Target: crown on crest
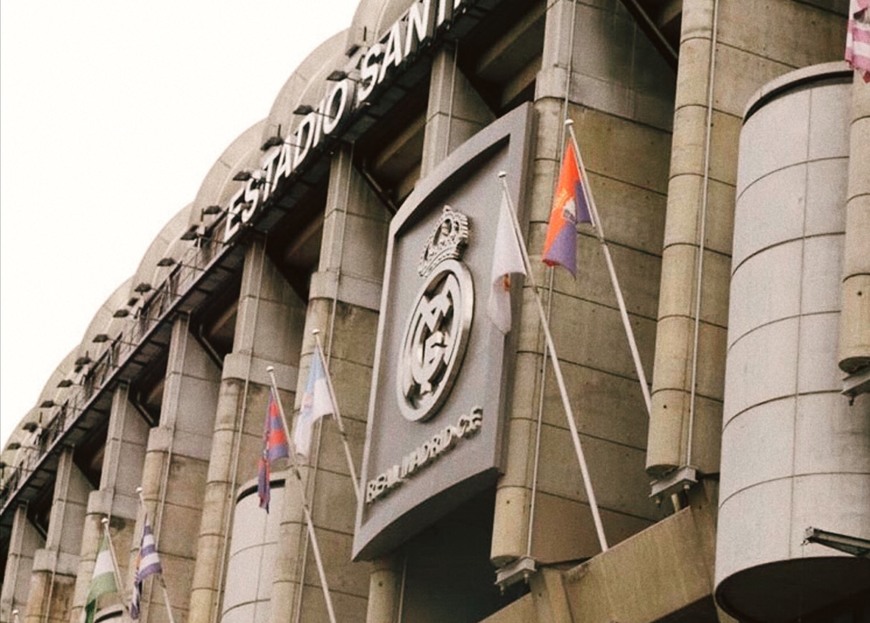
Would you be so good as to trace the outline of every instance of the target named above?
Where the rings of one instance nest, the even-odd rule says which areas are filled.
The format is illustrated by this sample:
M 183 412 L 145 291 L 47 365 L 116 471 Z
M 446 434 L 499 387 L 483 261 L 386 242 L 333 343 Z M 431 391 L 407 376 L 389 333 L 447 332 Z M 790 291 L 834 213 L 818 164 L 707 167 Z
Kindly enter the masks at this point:
M 468 242 L 469 232 L 468 216 L 452 209 L 449 205 L 445 205 L 441 217 L 429 238 L 422 254 L 418 268 L 418 274 L 422 277 L 426 276 L 441 262 L 450 259 L 460 259 Z

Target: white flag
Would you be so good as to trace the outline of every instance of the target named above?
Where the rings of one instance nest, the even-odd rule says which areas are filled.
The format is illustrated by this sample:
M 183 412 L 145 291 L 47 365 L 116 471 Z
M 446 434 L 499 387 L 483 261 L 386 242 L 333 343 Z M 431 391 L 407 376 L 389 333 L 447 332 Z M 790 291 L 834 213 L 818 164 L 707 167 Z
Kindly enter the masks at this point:
M 306 459 L 310 454 L 313 427 L 315 422 L 325 415 L 334 413 L 335 409 L 332 402 L 327 383 L 326 374 L 322 364 L 322 357 L 319 347 L 315 345 L 305 391 L 303 395 L 300 412 L 296 420 L 293 435 L 293 440 L 297 454 Z
M 510 286 L 510 274 L 518 274 L 526 275 L 520 244 L 514 229 L 506 195 L 503 190 L 501 204 L 499 209 L 493 256 L 491 279 L 491 290 L 487 308 L 488 314 L 493 322 L 503 334 L 511 330 Z

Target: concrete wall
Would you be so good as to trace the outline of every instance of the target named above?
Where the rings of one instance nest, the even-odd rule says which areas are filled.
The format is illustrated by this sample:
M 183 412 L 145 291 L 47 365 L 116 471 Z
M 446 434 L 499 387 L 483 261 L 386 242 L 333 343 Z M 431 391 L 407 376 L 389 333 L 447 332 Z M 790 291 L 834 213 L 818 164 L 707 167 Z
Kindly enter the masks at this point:
M 614 544 L 655 522 L 661 515 L 647 493 L 648 479 L 644 471 L 647 414 L 601 247 L 590 225 L 579 226 L 577 280 L 561 268 L 549 270 L 539 261 L 566 134 L 563 120 L 571 118 L 589 177 L 588 182 L 598 206 L 645 369 L 651 370 L 658 292 L 659 264 L 670 141 L 670 116 L 674 77 L 619 2 L 590 3 L 561 1 L 548 4 L 541 68 L 536 85 L 537 133 L 530 194 L 527 242 L 537 283 L 542 284 L 546 305 L 551 305 L 550 325 L 570 396 L 607 538 Z M 507 465 L 496 500 L 492 555 L 497 565 L 527 554 L 532 522 L 531 555 L 543 563 L 589 557 L 600 549 L 551 363 L 543 359 L 544 339 L 530 290 L 524 296 L 508 435 Z M 542 413 L 540 450 L 536 459 L 538 416 Z M 551 300 L 546 299 L 551 276 L 554 283 Z M 529 521 L 534 501 L 534 522 Z

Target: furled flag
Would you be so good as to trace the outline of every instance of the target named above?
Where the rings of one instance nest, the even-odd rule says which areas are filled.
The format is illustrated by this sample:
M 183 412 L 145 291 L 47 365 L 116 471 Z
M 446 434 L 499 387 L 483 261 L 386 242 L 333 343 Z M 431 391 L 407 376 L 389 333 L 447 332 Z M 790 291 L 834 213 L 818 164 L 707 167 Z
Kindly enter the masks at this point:
M 162 574 L 162 568 L 156 547 L 156 543 L 146 514 L 136 566 L 132 598 L 130 606 L 130 614 L 132 619 L 137 620 L 140 614 L 141 597 L 144 580 L 152 574 Z
M 512 223 L 512 218 L 506 195 L 503 190 L 501 204 L 499 208 L 493 255 L 491 278 L 491 290 L 488 302 L 487 312 L 493 322 L 502 333 L 507 333 L 511 328 L 510 283 L 510 275 L 517 273 L 526 275 L 520 244 Z
M 268 512 L 271 496 L 271 463 L 278 458 L 287 458 L 289 454 L 289 446 L 274 390 L 270 389 L 269 401 L 264 425 L 263 444 L 262 454 L 258 463 L 258 486 L 259 506 Z
M 99 598 L 107 594 L 118 592 L 115 576 L 114 564 L 109 546 L 108 538 L 105 534 L 100 543 L 85 606 L 85 623 L 93 623 Z
M 870 0 L 850 0 L 850 4 L 847 27 L 845 58 L 852 68 L 860 74 L 865 82 L 870 82 Z
M 576 275 L 576 222 L 591 222 L 590 214 L 583 189 L 577 157 L 571 140 L 566 145 L 562 161 L 559 178 L 555 191 L 542 256 L 543 261 L 549 266 L 561 265 L 574 276 Z
M 304 458 L 310 456 L 311 441 L 315 422 L 325 415 L 336 413 L 330 394 L 325 372 L 322 361 L 322 353 L 316 344 L 311 359 L 311 363 L 305 391 L 302 398 L 300 412 L 296 420 L 293 435 L 293 439 L 297 454 Z

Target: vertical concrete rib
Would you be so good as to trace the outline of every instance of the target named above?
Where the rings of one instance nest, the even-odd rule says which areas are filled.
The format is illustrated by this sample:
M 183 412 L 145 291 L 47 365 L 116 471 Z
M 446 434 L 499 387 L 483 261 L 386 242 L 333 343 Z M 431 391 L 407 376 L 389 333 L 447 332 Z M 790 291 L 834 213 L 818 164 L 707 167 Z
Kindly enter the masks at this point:
M 26 615 L 25 608 L 30 588 L 30 580 L 36 550 L 44 547 L 44 539 L 30 521 L 27 516 L 27 506 L 22 504 L 15 508 L 5 569 L 4 581 L 0 598 L 0 619 L 5 623 L 13 622 L 12 611 L 18 609 L 22 618 Z
M 122 384 L 114 390 L 103 459 L 100 485 L 99 489 L 90 493 L 87 504 L 87 517 L 82 538 L 81 557 L 73 607 L 73 617 L 78 618 L 85 605 L 98 544 L 102 536 L 102 519 L 108 516 L 119 564 L 125 569 L 124 580 L 128 579 L 134 564 L 131 559 L 132 551 L 139 544 L 134 542 L 136 533 L 136 518 L 139 512 L 139 505 L 136 488 L 140 486 L 149 426 L 129 401 L 129 388 Z M 125 594 L 129 587 L 124 586 Z
M 495 116 L 465 77 L 459 67 L 456 48 L 447 46 L 436 53 L 432 66 L 420 178 L 424 177 L 459 145 L 495 119 Z
M 718 344 L 724 339 L 724 321 L 716 323 L 714 308 L 727 308 L 727 287 L 716 288 L 712 281 L 720 271 L 710 270 L 703 274 L 704 260 L 710 257 L 706 228 L 707 211 L 721 206 L 711 206 L 709 189 L 712 166 L 709 159 L 713 128 L 712 80 L 716 60 L 714 48 L 718 25 L 714 21 L 719 0 L 689 0 L 683 3 L 682 29 L 675 109 L 675 117 L 664 248 L 662 256 L 662 281 L 658 317 L 658 335 L 653 377 L 652 412 L 648 440 L 647 471 L 656 478 L 687 463 L 689 457 L 706 471 L 718 470 L 718 459 L 693 450 L 688 431 L 699 426 L 700 392 L 705 397 L 705 427 L 718 421 L 721 410 L 721 390 L 715 391 L 716 382 L 702 388 L 698 376 L 699 361 L 704 360 L 704 367 L 714 369 L 712 376 L 721 378 L 723 362 Z M 700 437 L 717 440 L 719 436 L 702 431 Z M 735 168 L 737 163 L 733 161 L 726 167 Z
M 850 129 L 849 177 L 846 202 L 846 232 L 844 244 L 844 253 L 839 358 L 839 367 L 845 372 L 851 374 L 862 372 L 866 375 L 870 364 L 870 165 L 870 88 L 856 76 L 852 88 L 852 114 Z M 865 380 L 865 392 L 869 389 Z
M 251 241 L 246 255 L 233 340 L 234 350 L 225 357 L 212 432 L 212 442 L 202 504 L 202 513 L 191 594 L 190 622 L 208 623 L 219 620 L 223 612 L 239 604 L 222 604 L 224 585 L 241 579 L 228 577 L 229 541 L 236 509 L 236 495 L 239 485 L 257 476 L 257 460 L 262 450 L 262 434 L 269 393 L 268 367 L 273 365 L 285 405 L 292 400 L 292 392 L 296 382 L 304 305 L 268 257 L 264 238 Z M 269 594 L 260 587 L 256 595 Z
M 356 472 L 360 474 L 365 434 L 389 221 L 389 214 L 354 167 L 353 147 L 346 145 L 336 150 L 331 161 L 318 270 L 312 276 L 302 349 L 301 373 L 297 386 L 297 410 L 306 384 L 314 345 L 313 330 L 319 331 Z M 343 444 L 335 421 L 329 415 L 320 422 L 308 468 L 304 475 L 306 493 L 312 512 L 334 606 L 339 620 L 359 621 L 369 598 L 369 566 L 350 562 L 357 505 Z M 293 562 L 298 601 L 281 601 L 295 605 L 295 621 L 309 621 L 325 614 L 325 607 L 301 512 L 296 507 L 291 518 L 285 515 L 282 529 L 293 532 L 299 555 L 287 557 Z M 294 484 L 288 475 L 287 499 L 294 499 Z M 277 622 L 274 604 L 279 603 L 273 595 L 273 621 Z
M 159 425 L 150 431 L 142 479 L 143 493 L 161 555 L 164 574 L 170 584 L 170 596 L 175 616 L 186 618 L 189 609 L 198 533 L 214 424 L 220 372 L 210 357 L 191 334 L 189 317 L 182 315 L 174 320 L 165 376 Z M 150 622 L 168 620 L 162 596 L 155 584 L 143 595 L 143 608 L 148 608 Z
M 71 609 L 74 593 L 80 553 L 82 548 L 87 499 L 92 487 L 73 461 L 73 448 L 67 448 L 61 454 L 57 470 L 48 529 L 44 549 L 35 550 L 30 588 L 24 623 L 65 623 L 71 619 Z

